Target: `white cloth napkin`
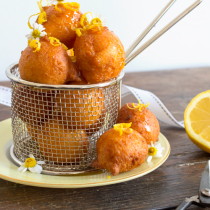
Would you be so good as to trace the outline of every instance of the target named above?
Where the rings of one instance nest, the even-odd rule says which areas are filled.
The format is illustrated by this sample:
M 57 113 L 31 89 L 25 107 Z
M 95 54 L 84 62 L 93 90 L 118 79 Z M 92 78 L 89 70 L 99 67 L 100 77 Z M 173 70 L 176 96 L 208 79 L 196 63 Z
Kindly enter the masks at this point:
M 11 93 L 12 89 L 10 88 L 5 87 L 1 86 L 0 87 L 0 104 L 7 105 L 5 106 L 10 106 L 11 108 Z
M 152 93 L 151 92 L 135 88 L 128 86 L 123 85 L 122 90 L 122 98 L 130 94 L 132 94 L 143 103 L 146 104 L 149 102 L 150 104 L 148 108 L 148 109 L 154 113 L 154 114 L 158 119 L 160 121 L 169 125 L 181 128 L 184 128 L 184 122 L 182 121 L 177 121 L 168 110 L 165 106 L 160 100 L 159 98 Z M 11 88 L 7 88 L 2 86 L 0 86 L 0 103 L 5 105 L 7 106 L 11 106 Z

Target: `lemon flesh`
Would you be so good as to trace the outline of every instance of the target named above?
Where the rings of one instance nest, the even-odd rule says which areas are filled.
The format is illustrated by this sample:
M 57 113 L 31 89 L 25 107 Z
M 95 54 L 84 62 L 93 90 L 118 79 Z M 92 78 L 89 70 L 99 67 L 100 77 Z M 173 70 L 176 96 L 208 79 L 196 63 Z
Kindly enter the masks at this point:
M 185 111 L 184 116 L 184 122 L 186 131 L 188 135 L 192 142 L 198 146 L 201 149 L 209 153 L 210 153 L 210 90 L 204 92 L 199 94 L 194 98 L 192 100 L 188 105 Z

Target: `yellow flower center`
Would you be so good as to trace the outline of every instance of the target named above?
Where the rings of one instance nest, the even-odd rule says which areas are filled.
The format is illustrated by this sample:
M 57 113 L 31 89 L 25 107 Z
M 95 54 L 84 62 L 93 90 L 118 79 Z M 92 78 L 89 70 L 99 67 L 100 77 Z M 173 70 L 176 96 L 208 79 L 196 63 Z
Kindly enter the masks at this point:
M 41 33 L 38 29 L 34 29 L 36 30 L 33 30 L 32 35 L 35 39 L 39 37 L 40 37 Z
M 127 133 L 131 133 L 133 130 L 134 129 L 130 128 L 132 123 L 133 122 L 129 123 L 124 123 L 116 124 L 113 126 L 115 130 L 120 132 L 120 137 L 123 133 L 123 132 Z
M 148 150 L 148 154 L 149 156 L 153 156 L 156 155 L 157 151 L 158 150 L 154 147 L 150 147 Z
M 50 43 L 54 46 L 60 46 L 61 44 L 61 42 L 57 39 L 53 37 L 49 37 Z
M 39 51 L 41 47 L 41 43 L 37 40 L 31 40 L 29 44 L 29 46 L 33 49 L 35 50 L 32 52 L 36 52 Z
M 133 105 L 133 108 L 128 106 L 128 103 L 127 106 L 129 109 L 135 109 L 139 108 L 140 113 L 141 111 L 141 110 L 144 106 L 146 109 L 149 105 L 149 103 L 146 104 L 148 105 L 142 104 L 141 103 L 140 99 L 138 99 L 139 103 L 138 105 L 135 105 L 135 103 L 131 104 Z
M 25 167 L 28 168 L 35 167 L 36 164 L 36 160 L 33 158 L 27 158 L 25 162 Z

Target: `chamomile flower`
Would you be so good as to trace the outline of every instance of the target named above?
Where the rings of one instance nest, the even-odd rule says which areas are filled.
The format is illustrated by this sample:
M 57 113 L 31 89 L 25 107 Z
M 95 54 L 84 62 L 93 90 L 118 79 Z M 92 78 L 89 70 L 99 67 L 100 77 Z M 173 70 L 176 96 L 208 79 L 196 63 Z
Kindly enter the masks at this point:
M 36 23 L 34 23 L 33 28 L 33 30 L 30 34 L 26 35 L 26 37 L 29 41 L 30 39 L 32 40 L 36 39 L 38 42 L 40 39 L 40 37 L 43 37 L 48 34 L 44 31 L 45 29 L 43 26 L 43 25 Z
M 43 161 L 36 161 L 33 155 L 31 154 L 30 153 L 29 158 L 26 159 L 24 164 L 23 162 L 20 167 L 19 166 L 18 171 L 22 172 L 22 173 L 26 171 L 27 169 L 31 172 L 34 173 L 38 173 L 39 175 L 42 171 L 42 166 L 38 165 L 39 164 L 45 164 L 45 162 Z
M 148 163 L 151 162 L 152 158 L 155 157 L 153 158 L 158 158 L 162 157 L 162 152 L 165 148 L 160 146 L 162 145 L 159 143 L 158 142 L 155 146 L 152 141 L 150 146 L 149 144 L 148 147 L 148 154 L 147 161 Z
M 100 20 L 101 21 L 101 25 L 104 26 L 106 26 L 107 22 L 106 24 L 106 19 L 104 17 L 103 18 L 101 14 L 95 13 L 90 12 L 90 13 L 87 14 L 87 20 L 88 20 L 90 24 L 94 24 L 94 21 L 96 21 Z

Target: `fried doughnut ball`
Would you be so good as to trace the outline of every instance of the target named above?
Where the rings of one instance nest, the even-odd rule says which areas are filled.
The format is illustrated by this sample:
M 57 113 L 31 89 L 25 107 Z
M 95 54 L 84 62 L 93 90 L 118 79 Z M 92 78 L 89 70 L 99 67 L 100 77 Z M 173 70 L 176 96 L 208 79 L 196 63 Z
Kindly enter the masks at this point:
M 50 37 L 54 37 L 58 39 L 63 43 L 69 48 L 73 48 L 74 43 L 76 38 L 76 33 L 70 28 L 76 28 L 80 27 L 80 19 L 82 15 L 83 14 L 79 11 L 74 11 L 67 9 L 62 5 L 60 5 L 60 4 L 56 6 L 63 12 L 58 11 L 55 9 L 55 5 L 43 7 L 43 8 L 47 15 L 47 22 L 44 22 L 43 25 L 45 27 L 45 31 L 48 35 Z
M 67 53 L 62 46 L 53 46 L 47 37 L 40 39 L 41 48 L 38 52 L 33 52 L 33 50 L 29 45 L 22 53 L 19 62 L 19 70 L 21 78 L 28 81 L 45 84 L 62 85 L 69 81 L 80 81 L 79 73 L 78 72 Z
M 131 128 L 132 128 L 141 134 L 146 140 L 148 144 L 151 144 L 152 141 L 154 143 L 159 140 L 158 139 L 159 134 L 160 130 L 159 124 L 157 119 L 153 113 L 151 111 L 144 107 L 141 108 L 141 111 L 139 111 L 139 108 L 133 109 L 133 103 L 130 103 L 123 105 L 119 112 L 117 123 L 128 123 L 132 122 Z M 136 107 L 139 104 L 135 104 Z M 130 108 L 127 107 L 129 106 Z
M 145 160 L 147 156 L 148 152 L 148 146 L 146 141 L 138 132 L 133 129 L 131 133 L 127 133 L 123 132 L 121 136 L 120 133 L 113 128 L 104 133 L 97 141 L 97 159 L 92 162 L 92 167 L 100 169 L 106 169 L 110 172 L 115 176 L 121 172 L 129 171 L 141 165 Z
M 89 30 L 83 33 L 81 37 L 77 37 L 74 46 L 74 50 L 76 58 L 76 63 L 78 67 L 86 81 L 93 84 L 102 82 L 108 80 L 112 79 L 119 75 L 121 71 L 124 67 L 125 61 L 125 55 L 124 48 L 119 38 L 112 32 L 106 27 L 104 27 L 103 31 L 93 31 Z
M 103 89 L 98 88 L 96 89 L 72 90 L 68 91 L 60 91 L 56 98 L 57 105 L 56 109 L 61 113 L 63 120 L 68 122 L 68 126 L 74 128 L 86 129 L 96 125 L 100 123 L 100 119 L 103 114 L 105 111 L 105 106 L 104 104 L 105 98 L 104 94 Z M 71 83 L 72 85 L 75 84 L 83 84 L 86 82 L 81 82 L 77 83 Z
M 41 128 L 37 139 L 39 146 L 41 152 L 45 159 L 49 161 L 53 161 L 57 163 L 65 163 L 78 162 L 84 159 L 85 155 L 87 154 L 89 143 L 88 138 L 84 131 L 82 130 L 72 130 L 68 129 L 66 125 L 62 124 L 62 121 L 59 120 L 59 118 L 57 118 L 49 120 L 41 125 Z
M 37 90 L 31 87 L 27 87 L 22 85 L 17 85 L 13 90 L 12 95 L 13 99 L 12 114 L 13 116 L 16 115 L 25 123 L 34 126 L 38 126 L 47 119 L 48 119 L 52 112 L 53 108 L 54 101 L 53 98 L 54 95 L 48 92 L 41 92 L 41 90 Z

